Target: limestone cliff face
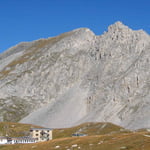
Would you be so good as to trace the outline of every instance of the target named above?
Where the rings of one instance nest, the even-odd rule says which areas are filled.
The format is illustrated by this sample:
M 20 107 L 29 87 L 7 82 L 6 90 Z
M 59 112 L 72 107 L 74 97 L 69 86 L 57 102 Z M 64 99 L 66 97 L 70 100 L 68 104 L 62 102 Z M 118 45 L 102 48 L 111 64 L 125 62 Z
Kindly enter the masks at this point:
M 150 113 L 150 66 L 150 36 L 141 30 L 135 32 L 120 22 L 117 22 L 109 27 L 107 32 L 100 36 L 96 36 L 93 32 L 86 28 L 82 28 L 66 33 L 60 35 L 56 37 L 29 42 L 20 43 L 0 55 L 0 115 L 1 121 L 20 121 L 26 123 L 30 123 L 50 127 L 66 127 L 89 121 L 107 121 L 115 123 L 131 129 L 150 127 L 150 121 L 149 117 Z

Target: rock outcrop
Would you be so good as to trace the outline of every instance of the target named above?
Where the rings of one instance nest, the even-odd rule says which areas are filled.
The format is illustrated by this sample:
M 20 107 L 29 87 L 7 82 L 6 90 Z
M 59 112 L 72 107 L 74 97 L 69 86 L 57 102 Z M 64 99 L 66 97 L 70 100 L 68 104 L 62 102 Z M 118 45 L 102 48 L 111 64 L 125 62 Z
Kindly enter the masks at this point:
M 0 115 L 1 121 L 17 121 L 55 128 L 72 126 L 83 122 L 92 121 L 103 121 L 112 122 L 130 129 L 150 127 L 150 91 L 150 36 L 142 30 L 134 31 L 124 25 L 120 22 L 117 22 L 109 27 L 108 31 L 100 36 L 96 36 L 89 28 L 82 28 L 66 33 L 60 35 L 56 37 L 29 42 L 20 43 L 0 55 Z

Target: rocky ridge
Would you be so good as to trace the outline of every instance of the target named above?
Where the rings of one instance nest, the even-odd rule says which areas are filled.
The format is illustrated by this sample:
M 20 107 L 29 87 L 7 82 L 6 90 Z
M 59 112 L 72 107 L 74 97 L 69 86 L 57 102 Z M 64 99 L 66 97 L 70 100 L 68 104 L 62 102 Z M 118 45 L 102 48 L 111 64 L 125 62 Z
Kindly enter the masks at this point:
M 150 127 L 150 121 L 149 117 L 150 113 L 149 105 L 150 93 L 150 60 L 150 36 L 142 30 L 134 31 L 124 25 L 120 22 L 116 22 L 116 23 L 108 27 L 108 31 L 103 34 L 104 35 L 96 36 L 89 28 L 80 28 L 67 33 L 62 34 L 56 37 L 46 39 L 42 39 L 31 42 L 22 43 L 11 48 L 2 54 L 0 56 L 0 115 L 1 121 L 20 121 L 24 123 L 30 123 L 55 128 L 72 126 L 83 122 L 94 121 L 103 121 L 112 122 L 130 129 L 145 128 Z

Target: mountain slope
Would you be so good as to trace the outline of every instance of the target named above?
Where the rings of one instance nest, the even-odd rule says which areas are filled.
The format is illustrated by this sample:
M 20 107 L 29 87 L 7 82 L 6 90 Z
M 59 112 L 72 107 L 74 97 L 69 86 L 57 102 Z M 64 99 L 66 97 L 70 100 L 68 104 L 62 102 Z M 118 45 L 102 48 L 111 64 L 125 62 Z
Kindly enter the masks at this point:
M 132 129 L 150 127 L 150 121 L 149 117 L 150 113 L 149 105 L 150 93 L 150 64 L 149 60 L 150 54 L 150 36 L 141 30 L 135 32 L 120 22 L 118 22 L 109 27 L 107 32 L 100 36 L 96 36 L 93 32 L 86 28 L 80 28 L 53 38 L 42 39 L 28 43 L 22 43 L 12 48 L 5 53 L 0 55 L 0 104 L 1 120 L 12 121 L 17 121 L 21 120 L 21 122 L 56 128 L 73 126 L 83 122 L 92 121 L 108 121 Z

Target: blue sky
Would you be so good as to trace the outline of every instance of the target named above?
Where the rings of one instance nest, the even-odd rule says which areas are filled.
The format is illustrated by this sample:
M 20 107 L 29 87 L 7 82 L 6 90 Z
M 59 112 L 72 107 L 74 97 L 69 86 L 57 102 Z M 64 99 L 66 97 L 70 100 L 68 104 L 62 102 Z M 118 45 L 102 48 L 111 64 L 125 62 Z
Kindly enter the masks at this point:
M 1 52 L 23 41 L 30 41 L 42 38 L 52 37 L 71 30 L 82 27 L 87 27 L 91 29 L 95 34 L 99 35 L 106 31 L 108 26 L 116 22 L 116 21 L 120 21 L 127 25 L 134 30 L 141 29 L 145 30 L 146 32 L 150 34 L 150 0 L 0 0 L 0 52 Z

